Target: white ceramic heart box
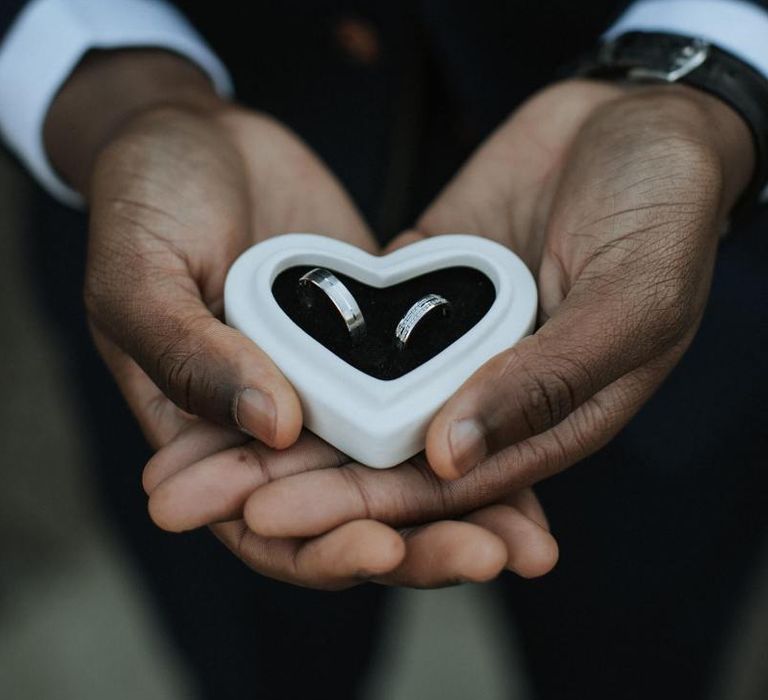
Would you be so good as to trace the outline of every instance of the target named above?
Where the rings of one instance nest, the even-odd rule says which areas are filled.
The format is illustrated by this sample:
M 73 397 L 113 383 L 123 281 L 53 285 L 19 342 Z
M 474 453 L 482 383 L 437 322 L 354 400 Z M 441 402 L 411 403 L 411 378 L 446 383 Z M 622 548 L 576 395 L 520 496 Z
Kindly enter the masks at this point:
M 309 234 L 287 234 L 264 241 L 243 253 L 229 271 L 225 287 L 226 321 L 256 343 L 274 361 L 300 396 L 306 427 L 360 463 L 377 468 L 393 467 L 424 449 L 427 426 L 438 410 L 472 373 L 492 357 L 510 347 L 532 331 L 538 306 L 535 281 L 524 263 L 508 249 L 492 241 L 471 235 L 446 235 L 428 238 L 379 258 L 333 238 Z M 296 266 L 326 267 L 376 288 L 388 287 L 433 271 L 455 267 L 473 267 L 489 278 L 495 289 L 495 298 L 486 314 L 472 328 L 436 356 L 396 379 L 384 380 L 373 377 L 347 363 L 295 324 L 278 304 L 271 290 L 279 273 Z

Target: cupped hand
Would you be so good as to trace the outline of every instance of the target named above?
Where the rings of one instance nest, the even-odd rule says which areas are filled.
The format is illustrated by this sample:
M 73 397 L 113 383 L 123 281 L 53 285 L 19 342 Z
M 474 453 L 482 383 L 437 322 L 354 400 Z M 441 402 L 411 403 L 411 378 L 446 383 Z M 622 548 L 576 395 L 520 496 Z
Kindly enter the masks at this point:
M 538 277 L 542 324 L 536 333 L 492 359 L 467 380 L 432 421 L 427 436 L 426 461 L 378 473 L 353 464 L 286 477 L 257 489 L 245 504 L 245 519 L 253 531 L 265 537 L 315 535 L 361 517 L 396 524 L 425 522 L 467 512 L 504 497 L 574 464 L 609 441 L 648 399 L 684 353 L 696 331 L 707 297 L 718 241 L 731 208 L 749 180 L 754 156 L 749 131 L 739 117 L 716 98 L 679 86 L 636 88 L 573 80 L 550 88 L 535 96 L 494 133 L 430 207 L 404 240 L 432 234 L 473 233 L 496 239 L 522 256 Z
M 459 225 L 477 227 L 520 253 L 538 274 L 542 325 L 536 333 L 482 367 L 445 406 L 428 429 L 427 454 L 436 474 L 453 480 L 484 464 L 509 484 L 533 483 L 573 464 L 608 442 L 652 395 L 689 346 L 698 327 L 707 299 L 719 240 L 732 207 L 751 178 L 754 156 L 752 138 L 743 120 L 719 99 L 684 86 L 631 87 L 576 81 L 554 87 L 530 101 L 482 149 L 421 222 L 428 233 Z M 506 181 L 500 176 L 506 162 L 514 172 Z
M 538 505 L 525 494 L 511 506 L 502 504 L 459 523 L 439 523 L 404 534 L 371 519 L 358 519 L 308 540 L 264 538 L 250 532 L 241 519 L 243 503 L 254 489 L 274 477 L 336 466 L 345 458 L 317 438 L 300 434 L 302 419 L 299 398 L 271 360 L 249 340 L 222 322 L 225 273 L 238 255 L 254 243 L 289 231 L 309 231 L 330 235 L 370 251 L 377 249 L 371 234 L 346 193 L 324 165 L 291 131 L 274 120 L 214 97 L 177 58 L 151 53 L 101 56 L 78 72 L 55 106 L 54 133 L 67 134 L 66 123 L 82 112 L 83 102 L 97 87 L 114 84 L 113 68 L 133 76 L 138 58 L 173 87 L 175 74 L 182 75 L 190 88 L 176 104 L 150 104 L 129 114 L 99 149 L 88 177 L 82 176 L 82 151 L 56 140 L 62 163 L 71 163 L 72 181 L 81 180 L 91 211 L 85 297 L 94 340 L 150 442 L 156 447 L 168 445 L 149 465 L 144 475 L 152 516 L 164 527 L 177 530 L 209 524 L 220 539 L 257 572 L 307 586 L 339 588 L 380 576 L 385 582 L 413 585 L 441 585 L 454 580 L 490 578 L 510 562 L 510 555 L 543 540 L 552 552 L 551 538 L 537 523 L 546 523 Z M 512 535 L 495 535 L 494 527 L 512 531 L 522 521 Z
M 333 505 L 339 495 L 360 494 L 356 486 L 377 471 L 349 462 L 349 458 L 306 430 L 290 449 L 274 450 L 237 432 L 202 422 L 189 427 L 151 459 L 144 472 L 144 486 L 149 495 L 149 511 L 156 524 L 169 531 L 187 531 L 210 523 L 213 532 L 244 562 L 258 572 L 283 581 L 316 588 L 339 589 L 370 581 L 396 586 L 438 587 L 466 581 L 484 581 L 494 578 L 506 568 L 528 578 L 549 572 L 557 560 L 557 546 L 549 531 L 546 517 L 531 490 L 507 495 L 498 502 L 454 520 L 441 519 L 439 515 L 427 522 L 420 513 L 412 525 L 395 529 L 382 522 L 382 514 L 370 517 L 365 511 L 298 536 L 255 533 L 242 519 L 244 506 L 255 491 L 296 478 L 320 476 L 316 490 L 307 491 L 309 513 Z M 417 486 L 422 479 L 436 481 L 424 464 L 414 461 L 383 473 L 402 476 L 396 487 Z M 278 530 L 284 522 L 300 530 L 306 514 L 294 509 L 295 502 L 282 503 L 272 500 Z
M 194 415 L 225 425 L 233 425 L 274 447 L 286 447 L 296 441 L 302 422 L 299 398 L 269 358 L 254 344 L 222 321 L 225 274 L 238 255 L 259 240 L 287 231 L 316 230 L 371 250 L 374 241 L 350 200 L 326 168 L 289 130 L 268 117 L 227 105 L 211 114 L 199 115 L 182 109 L 161 107 L 147 111 L 132 120 L 101 152 L 94 167 L 89 197 L 91 214 L 85 300 L 96 342 L 150 441 L 157 446 L 166 442 Z

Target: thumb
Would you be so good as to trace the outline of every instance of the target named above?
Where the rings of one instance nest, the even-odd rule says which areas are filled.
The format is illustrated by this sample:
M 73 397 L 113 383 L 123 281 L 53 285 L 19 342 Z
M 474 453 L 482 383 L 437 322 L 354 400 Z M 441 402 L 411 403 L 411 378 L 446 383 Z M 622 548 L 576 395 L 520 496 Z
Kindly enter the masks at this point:
M 653 334 L 638 343 L 638 334 L 620 316 L 620 305 L 612 305 L 604 299 L 596 299 L 586 307 L 564 303 L 557 315 L 548 320 L 535 335 L 524 339 L 514 347 L 494 357 L 472 375 L 440 411 L 429 427 L 426 442 L 427 458 L 434 471 L 443 478 L 453 479 L 461 477 L 487 458 L 508 447 L 553 428 L 601 390 L 642 365 L 652 356 L 662 356 L 664 349 L 653 342 Z M 598 405 L 600 415 L 586 421 L 588 434 L 584 439 L 591 444 L 599 444 L 602 436 L 592 433 L 616 431 L 616 421 L 629 419 L 619 407 L 622 402 L 621 392 L 607 392 L 617 406 Z
M 86 291 L 86 302 L 91 319 L 96 328 L 132 357 L 167 397 L 185 411 L 226 425 L 233 425 L 272 447 L 285 448 L 297 439 L 302 423 L 300 402 L 292 387 L 267 355 L 249 339 L 217 319 L 204 304 L 195 284 L 185 269 L 165 270 L 163 276 L 133 267 L 131 275 L 114 274 L 109 279 L 90 277 Z M 138 255 L 137 266 L 147 263 Z M 130 288 L 133 293 L 125 294 L 125 288 Z

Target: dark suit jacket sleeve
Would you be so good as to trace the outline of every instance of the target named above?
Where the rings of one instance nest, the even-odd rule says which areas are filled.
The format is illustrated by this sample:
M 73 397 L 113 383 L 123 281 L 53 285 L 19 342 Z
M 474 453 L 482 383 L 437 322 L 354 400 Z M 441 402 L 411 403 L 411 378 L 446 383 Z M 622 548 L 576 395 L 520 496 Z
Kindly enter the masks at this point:
M 7 31 L 23 7 L 27 4 L 27 0 L 4 0 L 0 5 L 0 40 L 4 37 Z

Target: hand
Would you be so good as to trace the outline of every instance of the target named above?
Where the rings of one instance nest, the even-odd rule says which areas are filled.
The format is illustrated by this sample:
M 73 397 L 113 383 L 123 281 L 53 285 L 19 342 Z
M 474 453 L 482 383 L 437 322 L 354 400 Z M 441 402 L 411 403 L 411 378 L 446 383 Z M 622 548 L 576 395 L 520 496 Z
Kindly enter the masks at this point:
M 426 456 L 435 479 L 409 465 L 379 473 L 355 465 L 281 478 L 256 490 L 245 505 L 245 520 L 261 536 L 312 536 L 362 516 L 394 524 L 421 522 L 467 512 L 566 468 L 606 444 L 651 395 L 686 350 L 696 330 L 707 298 L 718 239 L 730 209 L 749 179 L 752 168 L 752 143 L 746 125 L 718 99 L 688 88 L 672 86 L 635 88 L 573 80 L 553 87 L 532 98 L 485 143 L 426 212 L 408 237 L 456 232 L 486 235 L 519 252 L 538 276 L 542 324 L 538 331 L 478 370 L 443 407 L 428 429 Z
M 312 510 L 333 505 L 339 494 L 352 494 L 368 475 L 379 476 L 375 470 L 349 463 L 349 458 L 307 431 L 289 450 L 273 450 L 234 431 L 205 423 L 191 426 L 155 455 L 144 470 L 144 485 L 149 495 L 149 511 L 157 526 L 176 532 L 208 525 L 242 561 L 258 572 L 283 581 L 323 589 L 341 589 L 370 580 L 383 584 L 417 587 L 437 587 L 464 581 L 485 581 L 496 577 L 505 567 L 527 578 L 548 572 L 557 561 L 557 545 L 549 533 L 546 517 L 530 489 L 506 496 L 495 505 L 475 511 L 458 520 L 443 520 L 396 530 L 361 512 L 357 517 L 298 537 L 274 537 L 255 534 L 242 520 L 244 504 L 253 493 L 265 485 L 320 474 L 320 489 L 309 495 Z M 415 461 L 381 474 L 384 485 L 416 491 L 425 478 L 436 481 L 422 461 Z M 303 514 L 284 510 L 276 500 L 277 525 L 296 519 L 301 524 Z
M 91 55 L 70 78 L 51 109 L 46 127 L 46 141 L 53 163 L 88 199 L 91 213 L 84 297 L 95 341 L 152 445 L 164 444 L 186 425 L 192 414 L 237 427 L 280 449 L 295 442 L 302 424 L 300 404 L 292 388 L 265 354 L 221 320 L 225 274 L 236 257 L 254 242 L 290 230 L 317 230 L 372 250 L 373 238 L 345 192 L 320 161 L 286 128 L 267 117 L 240 108 L 214 95 L 207 80 L 182 58 L 159 51 L 122 51 Z
M 208 125 L 186 124 L 184 116 L 162 110 L 138 121 L 138 138 L 130 129 L 104 151 L 97 162 L 93 185 L 91 241 L 98 254 L 92 253 L 88 287 L 96 341 L 148 435 L 160 446 L 182 433 L 147 465 L 144 477 L 152 518 L 163 528 L 176 531 L 211 525 L 213 532 L 251 568 L 270 577 L 316 588 L 343 588 L 369 580 L 395 585 L 433 587 L 464 580 L 478 581 L 496 577 L 505 566 L 525 576 L 539 575 L 554 565 L 558 552 L 539 504 L 530 491 L 513 495 L 458 522 L 439 521 L 400 532 L 364 516 L 308 538 L 266 538 L 249 531 L 242 519 L 243 505 L 253 491 L 271 479 L 344 465 L 348 458 L 317 438 L 306 433 L 292 446 L 296 424 L 291 422 L 286 438 L 275 438 L 255 423 L 244 422 L 254 414 L 232 415 L 233 425 L 259 439 L 190 418 L 190 414 L 205 416 L 220 424 L 227 422 L 226 407 L 243 405 L 233 393 L 220 397 L 210 391 L 245 386 L 277 397 L 278 416 L 293 415 L 293 394 L 270 361 L 251 342 L 216 319 L 210 309 L 220 309 L 224 275 L 237 253 L 272 232 L 318 229 L 327 233 L 350 232 L 343 239 L 371 250 L 371 236 L 320 164 L 280 127 L 263 118 L 243 112 L 228 112 L 218 120 L 237 127 L 227 140 L 244 141 L 238 151 L 252 177 L 244 186 L 255 209 L 242 226 L 223 215 L 246 210 L 247 204 L 232 201 L 231 174 L 213 158 L 225 152 L 225 143 L 214 141 L 206 158 L 201 145 L 211 138 Z M 159 129 L 143 152 L 174 148 L 151 172 L 151 187 L 140 181 L 138 193 L 132 186 L 137 166 L 131 155 L 136 138 L 142 143 L 148 129 Z M 191 153 L 204 180 L 196 186 L 184 174 L 194 166 L 182 159 Z M 181 178 L 192 191 L 188 200 L 167 197 Z M 252 362 L 254 380 L 246 384 L 238 374 L 245 359 Z M 231 346 L 207 345 L 208 336 L 229 341 Z M 115 238 L 130 241 L 130 247 L 115 250 Z M 175 305 L 168 284 L 184 294 Z M 185 226 L 177 226 L 179 212 L 186 212 Z M 291 164 L 293 150 L 301 153 L 300 163 Z M 120 227 L 126 208 L 129 215 L 126 230 Z M 186 259 L 173 268 L 179 250 Z M 181 159 L 182 168 L 165 169 Z M 136 283 L 137 271 L 147 287 Z M 174 146 L 180 132 L 185 140 Z M 189 269 L 202 271 L 190 278 Z M 264 377 L 274 382 L 265 389 Z M 140 293 L 126 296 L 127 288 Z M 120 178 L 123 168 L 131 177 Z
M 176 517 L 199 526 L 224 519 L 213 531 L 247 563 L 260 572 L 310 586 L 339 587 L 397 570 L 397 581 L 439 583 L 452 578 L 494 576 L 508 561 L 507 540 L 475 524 L 445 524 L 409 536 L 408 547 L 396 531 L 374 521 L 354 522 L 310 541 L 266 540 L 249 533 L 240 519 L 243 501 L 264 475 L 251 467 L 274 462 L 273 473 L 294 473 L 339 464 L 340 454 L 314 437 L 303 436 L 291 450 L 277 452 L 297 441 L 302 422 L 298 398 L 272 362 L 253 343 L 220 321 L 225 274 L 236 257 L 254 242 L 285 231 L 306 230 L 329 234 L 369 250 L 376 249 L 371 234 L 338 182 L 296 136 L 275 121 L 218 99 L 202 76 L 182 59 L 161 51 L 94 54 L 81 65 L 56 99 L 46 125 L 46 142 L 54 164 L 89 200 L 91 215 L 85 297 L 95 341 L 150 442 L 158 447 L 180 437 L 153 461 L 144 476 L 153 515 L 168 528 Z M 166 467 L 202 460 L 230 447 L 240 459 L 223 480 L 196 480 L 205 470 L 186 470 L 172 478 Z M 523 497 L 520 508 L 532 516 L 532 539 L 541 538 L 543 515 L 534 500 Z M 503 509 L 482 517 L 499 522 L 526 520 L 517 509 Z M 168 515 L 162 507 L 181 485 L 183 507 Z M 438 551 L 443 565 L 421 572 Z M 185 487 L 206 489 L 187 501 Z M 207 509 L 208 517 L 199 517 L 194 508 Z M 526 543 L 523 533 L 512 544 Z M 270 460 L 255 459 L 263 452 Z

